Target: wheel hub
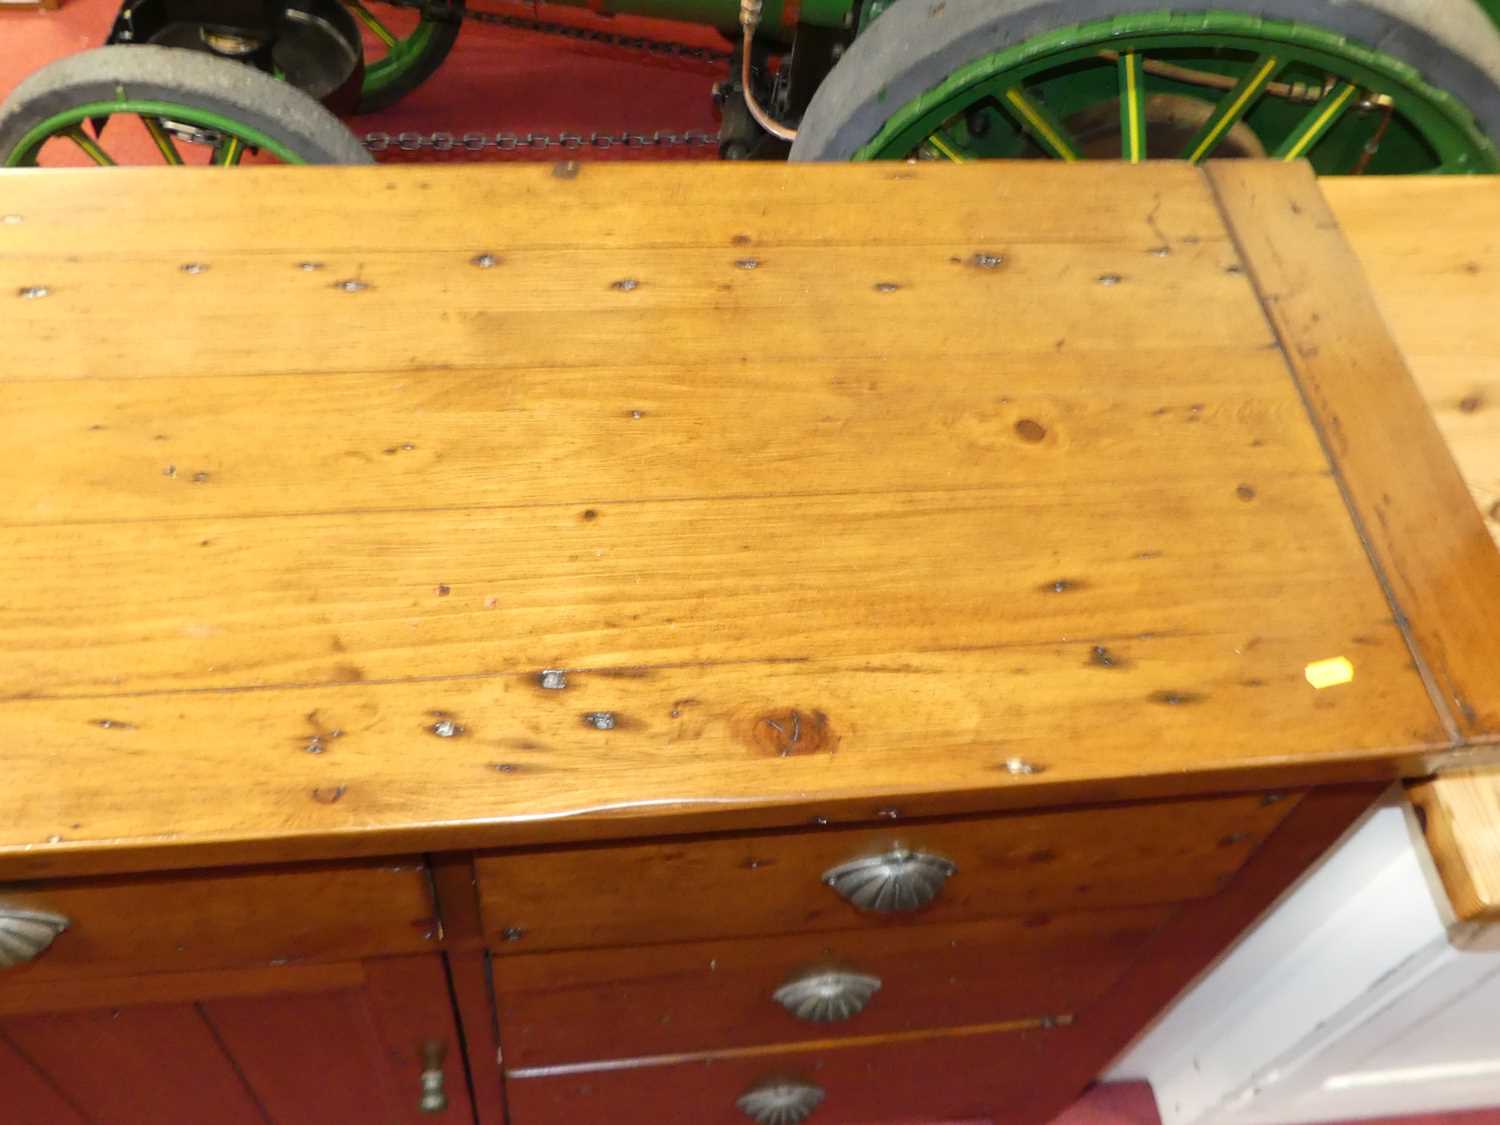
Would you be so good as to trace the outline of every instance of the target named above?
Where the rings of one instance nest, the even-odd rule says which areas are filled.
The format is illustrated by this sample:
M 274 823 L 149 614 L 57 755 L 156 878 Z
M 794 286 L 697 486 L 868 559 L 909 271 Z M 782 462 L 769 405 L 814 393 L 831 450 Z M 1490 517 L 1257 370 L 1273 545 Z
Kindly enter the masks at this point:
M 277 72 L 292 85 L 337 111 L 352 110 L 349 87 L 356 100 L 363 73 L 363 47 L 358 25 L 344 5 L 334 0 L 297 0 L 282 11 L 271 38 L 191 21 L 167 21 L 145 41 L 155 45 L 184 48 L 251 62 L 268 71 Z

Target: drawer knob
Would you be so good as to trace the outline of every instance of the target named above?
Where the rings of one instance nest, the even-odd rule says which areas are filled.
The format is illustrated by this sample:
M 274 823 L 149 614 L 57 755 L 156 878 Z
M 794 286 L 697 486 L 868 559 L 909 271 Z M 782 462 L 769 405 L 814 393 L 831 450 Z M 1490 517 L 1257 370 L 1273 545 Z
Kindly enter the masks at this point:
M 863 1011 L 873 996 L 882 986 L 881 979 L 873 976 L 844 970 L 829 970 L 810 973 L 786 982 L 773 993 L 773 999 L 795 1017 L 808 1022 L 830 1023 L 847 1020 Z
M 914 911 L 930 903 L 957 869 L 951 861 L 934 854 L 895 848 L 881 855 L 859 859 L 835 867 L 825 872 L 822 880 L 847 901 L 860 909 L 884 913 Z
M 797 1125 L 809 1118 L 825 1098 L 825 1091 L 816 1085 L 792 1079 L 772 1079 L 756 1085 L 737 1100 L 736 1105 L 747 1116 L 760 1125 Z
M 419 1101 L 419 1112 L 426 1114 L 443 1113 L 448 1108 L 443 1065 L 446 1049 L 443 1043 L 431 1039 L 422 1045 L 423 1069 L 421 1075 L 421 1091 Z
M 70 919 L 55 913 L 0 906 L 0 970 L 7 969 L 33 960 L 47 949 L 58 935 L 69 927 Z

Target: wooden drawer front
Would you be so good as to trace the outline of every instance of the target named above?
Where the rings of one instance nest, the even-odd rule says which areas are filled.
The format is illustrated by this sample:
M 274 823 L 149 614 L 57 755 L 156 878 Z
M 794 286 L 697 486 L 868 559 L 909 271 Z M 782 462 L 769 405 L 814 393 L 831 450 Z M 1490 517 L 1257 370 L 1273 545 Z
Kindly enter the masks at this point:
M 1211 895 L 1296 803 L 1252 795 L 842 829 L 488 855 L 476 861 L 484 920 L 492 946 L 502 953 L 836 930 L 922 918 L 934 922 L 961 922 L 993 917 L 1167 903 Z M 849 861 L 899 848 L 935 854 L 957 866 L 933 902 L 920 911 L 877 914 L 853 908 L 822 881 L 825 872 Z
M 70 925 L 32 962 L 0 971 L 0 986 L 11 980 L 245 966 L 417 952 L 434 948 L 438 928 L 425 869 L 416 861 L 384 860 L 327 865 L 248 869 L 162 876 L 71 880 L 0 887 L 0 908 L 50 912 L 66 916 Z
M 1012 1125 L 1040 1125 L 1034 1109 L 1048 1092 L 1047 1059 L 1079 1039 L 1071 1029 L 1057 1029 L 894 1040 L 879 1045 L 683 1062 L 669 1065 L 533 1075 L 511 1070 L 506 1088 L 511 1125 L 577 1125 L 581 1122 L 607 1122 L 611 1125 L 744 1125 L 753 1120 L 736 1101 L 762 1083 L 778 1080 L 815 1085 L 823 1095 L 808 1125 L 874 1125 L 920 1121 L 991 1121 Z
M 547 954 L 503 959 L 495 968 L 505 1059 L 518 1068 L 934 1029 L 1073 1014 L 1106 991 L 1120 977 L 1142 944 L 1175 912 L 1168 906 L 1076 915 L 1008 919 L 953 926 L 904 927 L 882 931 Z M 832 971 L 844 974 L 840 998 L 797 1017 L 772 996 L 789 983 Z

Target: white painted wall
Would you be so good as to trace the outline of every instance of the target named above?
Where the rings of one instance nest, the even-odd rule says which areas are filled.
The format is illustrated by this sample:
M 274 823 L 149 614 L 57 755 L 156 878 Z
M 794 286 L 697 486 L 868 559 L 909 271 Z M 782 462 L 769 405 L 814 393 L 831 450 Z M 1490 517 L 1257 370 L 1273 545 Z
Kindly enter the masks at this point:
M 1110 1079 L 1148 1079 L 1155 1089 L 1164 1125 L 1276 1125 L 1500 1105 L 1500 933 L 1454 924 L 1412 813 L 1396 790 L 1115 1064 Z

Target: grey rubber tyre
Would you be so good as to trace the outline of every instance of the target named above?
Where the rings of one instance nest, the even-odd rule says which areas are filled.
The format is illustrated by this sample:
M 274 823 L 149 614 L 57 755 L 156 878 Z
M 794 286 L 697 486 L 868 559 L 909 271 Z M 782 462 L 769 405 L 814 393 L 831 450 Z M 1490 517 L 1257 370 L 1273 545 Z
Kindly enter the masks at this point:
M 793 160 L 847 160 L 872 139 L 894 112 L 974 60 L 1059 28 L 1117 15 L 1166 10 L 1185 13 L 1205 11 L 1236 12 L 1319 27 L 1409 63 L 1431 83 L 1463 101 L 1487 135 L 1500 142 L 1500 32 L 1472 0 L 1215 0 L 1211 3 L 1177 4 L 1154 0 L 898 0 L 854 41 L 815 93 L 804 116 L 790 154 Z
M 81 52 L 45 66 L 20 83 L 0 107 L 0 165 L 31 130 L 55 115 L 89 103 L 116 101 L 122 96 L 171 103 L 207 111 L 257 130 L 281 144 L 305 162 L 317 164 L 367 164 L 373 160 L 357 137 L 322 105 L 304 93 L 249 66 L 196 51 L 155 46 L 116 45 Z

